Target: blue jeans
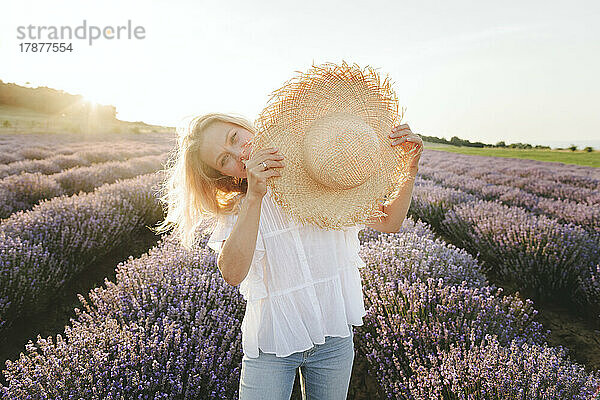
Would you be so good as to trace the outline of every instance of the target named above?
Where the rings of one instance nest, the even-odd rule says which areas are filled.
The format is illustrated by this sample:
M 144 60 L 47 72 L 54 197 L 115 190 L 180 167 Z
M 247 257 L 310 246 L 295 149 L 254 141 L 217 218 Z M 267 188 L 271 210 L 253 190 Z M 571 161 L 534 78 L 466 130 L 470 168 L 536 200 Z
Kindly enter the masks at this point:
M 239 390 L 239 400 L 290 400 L 296 375 L 296 370 L 300 368 L 300 380 L 303 399 L 314 400 L 346 400 L 354 358 L 353 327 L 349 325 L 351 333 L 349 337 L 338 337 L 326 336 L 324 344 L 316 344 L 309 350 L 294 353 L 286 357 L 278 357 L 270 353 L 265 353 L 260 350 L 258 358 L 250 358 L 243 354 Z

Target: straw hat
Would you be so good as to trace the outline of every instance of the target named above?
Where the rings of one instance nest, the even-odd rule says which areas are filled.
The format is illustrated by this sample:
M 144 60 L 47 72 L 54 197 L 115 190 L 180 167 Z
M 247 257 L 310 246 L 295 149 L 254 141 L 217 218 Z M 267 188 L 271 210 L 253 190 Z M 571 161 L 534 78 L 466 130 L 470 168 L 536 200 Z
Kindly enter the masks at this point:
M 337 229 L 362 223 L 373 223 L 376 218 L 387 215 L 379 210 L 379 205 L 394 199 L 409 176 L 408 168 L 415 149 L 414 143 L 407 142 L 393 147 L 389 136 L 392 128 L 400 123 L 404 112 L 399 116 L 397 98 L 387 77 L 382 84 L 378 74 L 370 66 L 362 70 L 357 65 L 349 66 L 344 60 L 341 65 L 326 63 L 312 68 L 287 81 L 281 88 L 274 91 L 266 106 L 255 122 L 256 128 L 249 159 L 262 149 L 276 146 L 284 157 L 285 166 L 277 169 L 281 176 L 269 177 L 266 182 L 275 200 L 299 225 L 312 224 L 325 229 Z

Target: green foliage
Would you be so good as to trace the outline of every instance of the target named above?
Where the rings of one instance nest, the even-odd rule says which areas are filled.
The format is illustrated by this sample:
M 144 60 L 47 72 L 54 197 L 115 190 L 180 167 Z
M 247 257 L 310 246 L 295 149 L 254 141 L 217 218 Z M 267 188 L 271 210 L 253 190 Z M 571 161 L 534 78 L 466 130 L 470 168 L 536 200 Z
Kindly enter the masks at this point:
M 471 142 L 465 139 L 461 139 L 454 135 L 449 141 L 444 138 L 440 138 L 433 136 L 421 135 L 419 134 L 423 141 L 433 143 L 437 143 L 453 145 L 460 146 L 475 147 L 482 148 L 486 146 L 492 146 L 481 142 Z
M 567 164 L 572 164 L 596 167 L 600 167 L 600 152 L 596 151 L 590 152 L 566 152 L 555 149 L 546 149 L 542 150 L 536 149 L 502 148 L 486 148 L 480 149 L 462 146 L 462 147 L 449 146 L 443 147 L 434 147 L 438 150 L 464 154 L 501 157 L 518 158 L 552 162 L 561 162 Z
M 506 147 L 512 148 L 525 149 L 531 149 L 533 146 L 531 144 L 518 142 L 519 143 L 512 143 Z
M 0 105 L 5 105 L 17 107 L 21 107 L 45 114 L 58 114 L 62 113 L 71 116 L 85 116 L 92 113 L 98 120 L 114 120 L 116 117 L 116 107 L 111 105 L 90 104 L 80 95 L 73 95 L 69 93 L 44 86 L 35 88 L 24 87 L 13 83 L 5 83 L 0 80 Z

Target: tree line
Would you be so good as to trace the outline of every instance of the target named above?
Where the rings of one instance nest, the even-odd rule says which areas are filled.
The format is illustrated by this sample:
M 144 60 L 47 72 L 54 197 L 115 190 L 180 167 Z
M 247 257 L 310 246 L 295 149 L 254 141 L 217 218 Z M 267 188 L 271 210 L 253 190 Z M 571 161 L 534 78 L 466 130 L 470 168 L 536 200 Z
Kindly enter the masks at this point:
M 483 148 L 484 147 L 509 148 L 528 149 L 551 149 L 551 146 L 537 145 L 534 146 L 528 143 L 521 143 L 521 142 L 506 144 L 505 141 L 500 141 L 495 144 L 489 144 L 478 141 L 476 142 L 472 142 L 466 139 L 462 139 L 456 136 L 452 136 L 450 140 L 433 136 L 419 135 L 423 140 L 429 142 L 446 144 L 458 146 L 473 147 Z M 572 145 L 566 148 L 572 151 L 578 150 L 576 145 Z M 583 150 L 587 152 L 593 151 L 593 147 L 587 146 Z
M 116 119 L 116 107 L 112 105 L 99 105 L 84 101 L 83 96 L 70 94 L 61 90 L 50 88 L 44 86 L 35 88 L 31 88 L 12 83 L 6 83 L 0 80 L 0 105 L 6 105 L 25 108 L 34 111 L 46 114 L 69 117 L 86 117 L 93 113 L 95 119 L 104 120 L 112 120 Z

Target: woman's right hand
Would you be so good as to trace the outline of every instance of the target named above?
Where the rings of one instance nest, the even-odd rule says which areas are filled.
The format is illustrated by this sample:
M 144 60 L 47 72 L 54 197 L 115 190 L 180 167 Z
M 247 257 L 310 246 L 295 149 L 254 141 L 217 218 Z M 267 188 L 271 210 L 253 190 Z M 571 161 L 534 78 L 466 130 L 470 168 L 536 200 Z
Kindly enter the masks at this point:
M 280 173 L 273 168 L 280 168 L 284 165 L 282 162 L 283 156 L 274 148 L 267 148 L 256 153 L 253 158 L 249 159 L 246 163 L 246 168 L 248 185 L 247 192 L 247 197 L 254 197 L 261 201 L 266 193 L 266 178 L 280 176 Z M 266 170 L 262 163 L 263 161 L 267 166 Z

